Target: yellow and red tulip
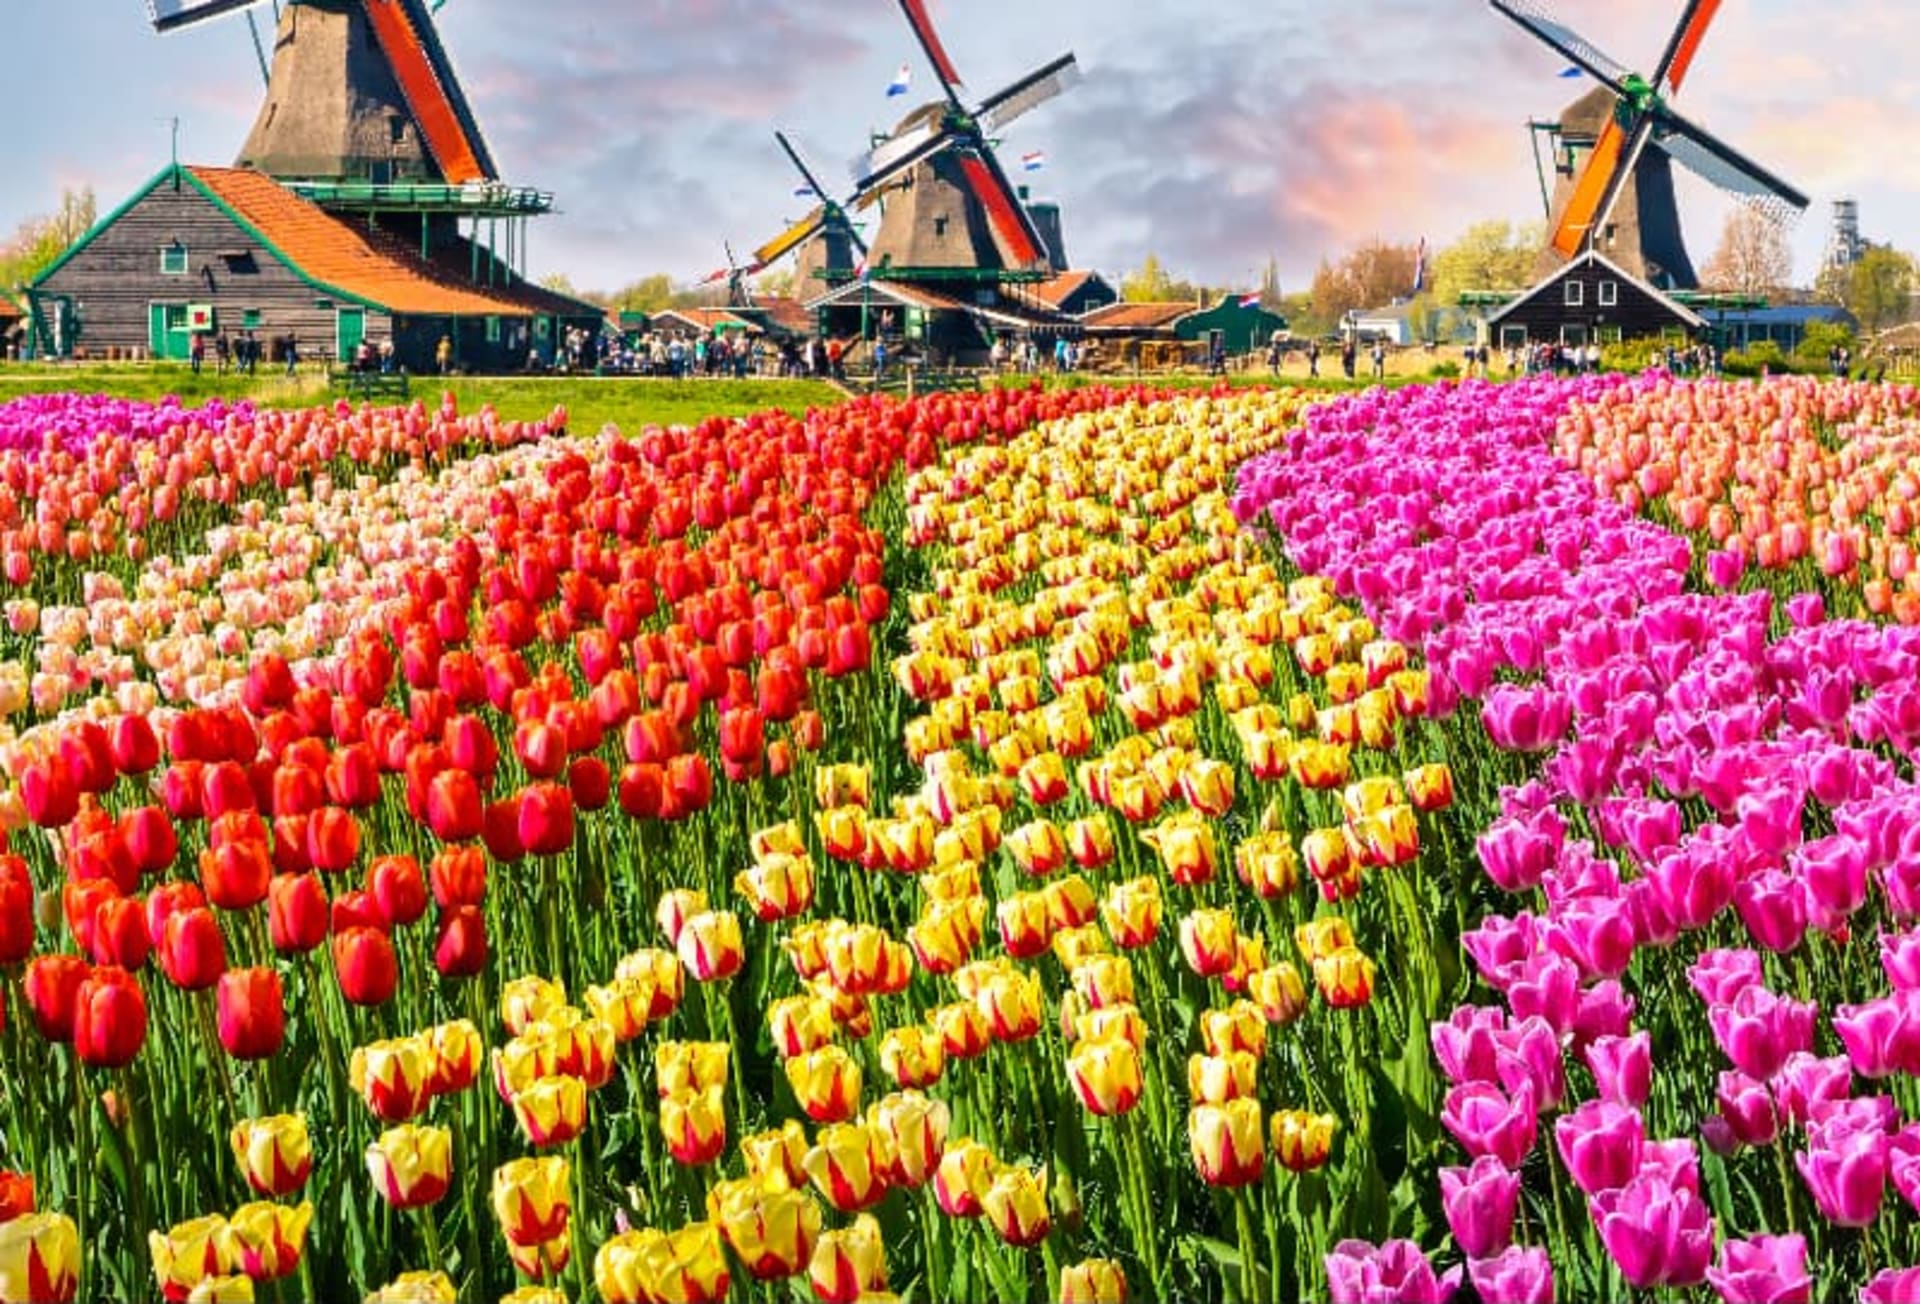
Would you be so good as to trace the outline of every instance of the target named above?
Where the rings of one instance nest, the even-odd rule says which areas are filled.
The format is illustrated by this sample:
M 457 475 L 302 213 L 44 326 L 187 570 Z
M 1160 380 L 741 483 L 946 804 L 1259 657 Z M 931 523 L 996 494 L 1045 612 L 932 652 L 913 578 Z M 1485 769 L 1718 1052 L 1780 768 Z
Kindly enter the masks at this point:
M 878 1141 L 884 1143 L 887 1177 L 889 1184 L 918 1189 L 933 1175 L 945 1152 L 950 1116 L 947 1104 L 913 1089 L 890 1094 L 870 1106 L 865 1117 L 868 1129 Z
M 296 1207 L 257 1200 L 236 1209 L 226 1222 L 227 1262 L 254 1282 L 272 1281 L 289 1275 L 298 1267 L 314 1212 L 311 1201 L 304 1201 Z
M 786 1076 L 798 1102 L 809 1118 L 818 1123 L 840 1123 L 853 1117 L 858 1112 L 862 1081 L 860 1066 L 840 1047 L 830 1044 L 785 1060 L 784 1065 Z
M 988 1222 L 1007 1244 L 1018 1247 L 1033 1246 L 1044 1240 L 1050 1229 L 1047 1195 L 1047 1169 L 1033 1170 L 1017 1166 L 1005 1166 L 997 1170 L 980 1195 L 982 1211 Z
M 254 1192 L 270 1198 L 287 1195 L 304 1185 L 311 1171 L 313 1160 L 308 1129 L 303 1115 L 279 1115 L 243 1121 L 234 1128 L 230 1140 L 240 1170 Z
M 727 1296 L 731 1279 L 719 1230 L 710 1222 L 695 1222 L 668 1233 L 650 1228 L 621 1233 L 604 1243 L 596 1254 L 593 1269 L 595 1285 L 605 1304 L 651 1304 L 668 1299 L 691 1304 L 714 1304 Z
M 1088 1259 L 1061 1268 L 1058 1304 L 1127 1304 L 1128 1288 L 1122 1267 L 1117 1261 L 1104 1259 Z
M 12 1304 L 70 1304 L 77 1294 L 81 1252 L 77 1227 L 71 1219 L 61 1213 L 29 1213 L 0 1224 L 0 1299 Z
M 1191 1110 L 1189 1120 L 1190 1148 L 1198 1175 L 1210 1186 L 1240 1186 L 1258 1180 L 1264 1171 L 1265 1155 L 1260 1103 L 1254 1098 L 1244 1097 L 1221 1104 L 1198 1104 Z
M 234 1270 L 225 1217 L 209 1215 L 174 1225 L 165 1232 L 149 1231 L 148 1238 L 151 1263 L 162 1295 L 168 1300 L 181 1304 L 203 1280 L 230 1275 Z
M 707 1192 L 706 1209 L 709 1221 L 719 1229 L 727 1244 L 756 1280 L 768 1281 L 789 1278 L 806 1269 L 822 1231 L 822 1212 L 813 1197 L 802 1187 L 790 1186 L 784 1178 L 757 1173 L 746 1178 L 717 1183 Z
M 907 1025 L 890 1031 L 883 1037 L 880 1050 L 880 1061 L 883 1069 L 901 1089 L 918 1089 L 930 1086 L 941 1078 L 945 1065 L 946 1054 L 940 1035 L 924 1025 Z
M 771 1182 L 782 1182 L 793 1187 L 803 1186 L 807 1179 L 803 1161 L 810 1146 L 804 1127 L 796 1120 L 788 1119 L 780 1127 L 744 1136 L 740 1142 L 740 1151 L 749 1175 L 767 1178 Z
M 1333 1116 L 1298 1110 L 1277 1111 L 1271 1118 L 1272 1147 L 1275 1158 L 1285 1167 L 1294 1172 L 1304 1172 L 1321 1167 L 1327 1161 L 1333 1136 L 1338 1128 L 1338 1120 Z
M 448 1128 L 409 1124 L 386 1130 L 366 1151 L 366 1162 L 376 1192 L 393 1208 L 408 1209 L 436 1204 L 447 1192 L 452 1178 L 452 1137 Z
M 1356 947 L 1347 945 L 1313 961 L 1313 970 L 1316 982 L 1323 998 L 1335 1008 L 1351 1008 L 1370 1002 L 1373 988 L 1374 968 L 1372 960 Z
M 539 1247 L 566 1234 L 571 1211 L 569 1161 L 559 1156 L 514 1159 L 494 1169 L 489 1200 L 504 1237 L 513 1245 L 525 1248 Z
M 718 1084 L 699 1089 L 676 1091 L 660 1100 L 660 1124 L 668 1151 L 677 1163 L 695 1167 L 714 1162 L 726 1147 L 725 1089 Z
M 514 1095 L 512 1105 L 516 1120 L 528 1142 L 537 1148 L 562 1145 L 576 1138 L 586 1123 L 587 1087 L 581 1078 L 552 1074 L 538 1078 Z
M 1067 1056 L 1067 1077 L 1076 1095 L 1086 1109 L 1099 1117 L 1126 1114 L 1139 1103 L 1143 1088 L 1139 1048 L 1132 1042 L 1120 1036 L 1101 1040 L 1083 1040 L 1075 1044 Z
M 819 1237 L 809 1261 L 808 1274 L 815 1296 L 825 1304 L 853 1304 L 871 1292 L 885 1290 L 886 1268 L 883 1242 L 878 1222 L 870 1214 L 860 1214 L 849 1227 L 827 1231 Z
M 1238 933 L 1232 912 L 1224 909 L 1204 908 L 1194 910 L 1181 920 L 1179 934 L 1182 954 L 1191 970 L 1202 978 L 1222 975 L 1230 971 L 1236 962 Z
M 875 1204 L 885 1195 L 887 1158 L 882 1144 L 864 1122 L 833 1124 L 820 1130 L 802 1162 L 809 1179 L 834 1208 L 844 1213 L 858 1212 Z
M 1157 937 L 1163 921 L 1164 904 L 1158 880 L 1148 877 L 1142 877 L 1116 884 L 1108 890 L 1101 907 L 1102 922 L 1114 944 L 1124 950 L 1150 945 Z

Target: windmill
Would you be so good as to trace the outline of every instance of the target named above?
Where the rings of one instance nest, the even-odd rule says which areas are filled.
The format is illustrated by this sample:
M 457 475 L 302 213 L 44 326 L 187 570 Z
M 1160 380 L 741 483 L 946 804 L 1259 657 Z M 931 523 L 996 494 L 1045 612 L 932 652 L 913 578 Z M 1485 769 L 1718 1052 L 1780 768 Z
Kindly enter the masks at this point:
M 801 180 L 794 194 L 817 201 L 809 213 L 773 240 L 753 251 L 754 271 L 762 270 L 799 248 L 798 280 L 804 285 L 810 276 L 835 281 L 848 280 L 854 273 L 854 250 L 864 259 L 868 249 L 848 216 L 846 208 L 825 189 L 790 139 L 781 131 L 775 131 L 775 139 Z
M 724 245 L 727 261 L 726 266 L 709 273 L 701 282 L 702 287 L 725 282 L 727 286 L 727 308 L 750 308 L 755 307 L 751 291 L 746 284 L 747 279 L 764 269 L 764 264 L 757 260 L 751 264 L 743 265 L 738 262 L 730 241 L 725 241 Z
M 908 114 L 887 140 L 852 163 L 856 205 L 889 194 L 871 256 L 877 275 L 980 274 L 983 279 L 1038 278 L 1060 269 L 1058 240 L 1041 231 L 997 158 L 992 134 L 1074 86 L 1081 76 L 1076 58 L 1069 52 L 969 108 L 960 96 L 962 80 L 931 22 L 924 0 L 897 0 L 941 86 L 943 97 Z
M 1549 270 L 1593 247 L 1661 289 L 1693 289 L 1698 280 L 1686 250 L 1675 198 L 1671 164 L 1676 162 L 1736 199 L 1779 221 L 1797 216 L 1810 202 L 1802 192 L 1678 113 L 1669 102 L 1682 85 L 1719 10 L 1722 0 L 1688 0 L 1651 78 L 1633 72 L 1554 17 L 1543 0 L 1490 0 L 1491 5 L 1598 84 L 1563 112 L 1557 131 L 1560 162 L 1543 270 Z

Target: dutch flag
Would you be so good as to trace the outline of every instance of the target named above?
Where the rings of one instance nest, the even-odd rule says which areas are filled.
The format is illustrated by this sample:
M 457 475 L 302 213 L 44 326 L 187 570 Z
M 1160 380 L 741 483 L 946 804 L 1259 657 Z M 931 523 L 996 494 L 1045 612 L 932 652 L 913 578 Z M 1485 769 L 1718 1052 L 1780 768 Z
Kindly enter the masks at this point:
M 809 198 L 816 197 L 817 193 L 811 185 L 804 184 L 795 188 L 793 192 L 795 197 Z
M 888 97 L 904 96 L 908 93 L 911 83 L 911 69 L 909 65 L 902 63 L 893 81 L 889 83 L 886 93 Z
M 1244 310 L 1258 309 L 1261 305 L 1262 295 L 1257 292 L 1242 296 L 1238 301 L 1239 307 Z
M 1021 156 L 1022 171 L 1035 172 L 1043 169 L 1046 164 L 1046 154 L 1042 151 L 1033 151 Z

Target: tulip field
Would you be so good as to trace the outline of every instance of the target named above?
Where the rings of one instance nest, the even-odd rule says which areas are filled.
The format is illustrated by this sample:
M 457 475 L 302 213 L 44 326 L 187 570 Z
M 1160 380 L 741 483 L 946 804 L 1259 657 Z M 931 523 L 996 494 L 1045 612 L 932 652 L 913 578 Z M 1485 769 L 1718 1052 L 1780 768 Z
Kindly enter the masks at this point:
M 0 409 L 0 1301 L 230 1301 L 1205 1301 L 1920 1300 L 1920 391 L 1847 382 L 1682 380 L 1652 373 L 1323 393 L 1003 389 L 622 431 L 431 405 L 271 410 L 37 395 Z

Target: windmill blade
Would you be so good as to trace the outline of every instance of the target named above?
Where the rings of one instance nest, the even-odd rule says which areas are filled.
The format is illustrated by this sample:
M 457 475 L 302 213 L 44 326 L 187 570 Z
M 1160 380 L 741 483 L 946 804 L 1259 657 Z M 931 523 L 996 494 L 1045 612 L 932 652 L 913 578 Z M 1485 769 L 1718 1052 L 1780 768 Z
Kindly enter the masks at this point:
M 1034 269 L 1045 264 L 1048 256 L 1042 239 L 1013 188 L 990 151 L 982 150 L 977 153 L 964 153 L 959 156 L 959 165 L 975 196 L 982 205 L 1003 252 L 1011 266 L 1018 270 Z
M 825 205 L 819 205 L 808 216 L 765 245 L 754 251 L 754 262 L 762 267 L 770 265 L 814 235 L 825 225 L 827 210 Z
M 1624 97 L 1623 83 L 1630 71 L 1551 14 L 1543 0 L 1489 0 L 1493 7 L 1620 96 Z
M 871 153 L 853 161 L 850 170 L 856 190 L 856 200 L 945 149 L 954 142 L 955 137 L 943 129 L 924 126 L 890 140 Z
M 963 81 L 934 29 L 924 0 L 899 0 L 900 6 L 943 87 L 948 99 L 958 105 L 958 88 Z
M 1075 55 L 1069 53 L 991 96 L 980 105 L 975 114 L 991 132 L 1001 131 L 1009 124 L 1033 109 L 1065 92 L 1083 79 Z
M 222 15 L 263 4 L 266 0 L 146 0 L 150 21 L 156 31 L 164 33 L 194 25 Z
M 1652 141 L 1675 161 L 1723 191 L 1779 223 L 1792 220 L 1809 206 L 1809 198 L 1799 189 L 1670 110 L 1662 110 L 1654 124 Z
M 1578 255 L 1601 219 L 1601 210 L 1615 192 L 1627 151 L 1627 135 L 1615 118 L 1610 115 L 1581 172 L 1550 236 L 1550 246 L 1563 258 L 1569 260 Z
M 775 137 L 777 142 L 810 190 L 813 195 L 824 201 L 828 196 L 828 192 L 821 185 L 796 148 L 785 135 L 783 131 L 776 130 Z
M 1658 65 L 1651 83 L 1669 96 L 1680 88 L 1707 32 L 1720 8 L 1722 0 L 1691 0 Z
M 1612 170 L 1608 183 L 1590 221 L 1589 229 L 1591 233 L 1603 232 L 1625 188 L 1626 181 L 1633 176 L 1641 157 L 1653 134 L 1653 115 L 1644 113 L 1629 129 L 1624 129 L 1624 141 L 1617 164 Z M 1617 118 L 1609 124 L 1617 126 Z

